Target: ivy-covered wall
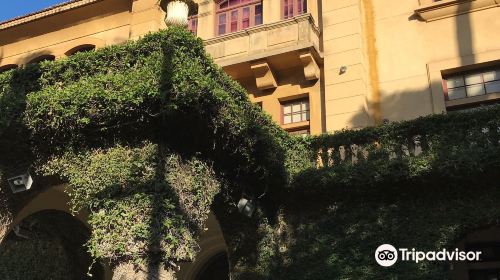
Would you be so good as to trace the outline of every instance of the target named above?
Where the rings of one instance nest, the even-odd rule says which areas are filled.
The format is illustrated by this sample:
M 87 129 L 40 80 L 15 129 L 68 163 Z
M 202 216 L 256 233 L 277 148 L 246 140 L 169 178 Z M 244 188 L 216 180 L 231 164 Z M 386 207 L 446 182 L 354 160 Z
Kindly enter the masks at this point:
M 378 245 L 391 244 L 398 248 L 415 248 L 422 251 L 436 251 L 444 248 L 453 249 L 466 234 L 485 227 L 499 225 L 500 209 L 498 202 L 500 195 L 500 105 L 485 109 L 469 112 L 429 116 L 410 121 L 351 131 L 347 130 L 331 135 L 323 135 L 309 139 L 311 151 L 319 151 L 312 157 L 323 167 L 306 169 L 295 176 L 279 212 L 275 217 L 256 216 L 254 220 L 239 223 L 237 229 L 226 228 L 233 233 L 226 237 L 232 251 L 234 279 L 449 279 L 451 264 L 444 262 L 399 262 L 391 268 L 380 267 L 373 257 Z
M 93 257 L 117 266 L 132 263 L 139 269 L 150 270 L 152 265 L 163 263 L 167 270 L 173 271 L 176 262 L 193 260 L 197 250 L 196 240 L 214 200 L 232 209 L 242 196 L 251 197 L 265 193 L 270 205 L 273 197 L 279 197 L 290 177 L 286 166 L 298 171 L 297 166 L 309 160 L 288 160 L 297 155 L 286 151 L 295 142 L 258 108 L 250 103 L 244 89 L 219 69 L 205 53 L 202 41 L 181 28 L 171 28 L 136 41 L 85 53 L 79 53 L 69 58 L 27 66 L 0 74 L 0 168 L 2 175 L 2 193 L 7 205 L 0 215 L 6 226 L 18 210 L 36 194 L 57 183 L 67 183 L 73 211 L 88 210 L 92 235 L 86 246 Z M 25 172 L 29 168 L 36 184 L 30 192 L 12 195 L 6 183 L 6 178 Z

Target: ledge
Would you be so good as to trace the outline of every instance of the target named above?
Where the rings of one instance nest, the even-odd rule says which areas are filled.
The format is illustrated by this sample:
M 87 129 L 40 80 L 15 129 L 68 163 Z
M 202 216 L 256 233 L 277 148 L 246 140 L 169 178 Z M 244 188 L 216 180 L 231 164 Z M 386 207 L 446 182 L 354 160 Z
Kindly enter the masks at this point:
M 445 0 L 437 2 L 432 2 L 431 0 L 427 0 L 421 7 L 415 10 L 415 14 L 425 21 L 432 21 L 444 18 L 458 15 L 474 11 L 479 10 L 496 7 L 500 7 L 500 0 Z
M 475 103 L 487 102 L 500 99 L 500 93 L 492 93 L 483 95 L 464 98 L 459 99 L 449 100 L 445 102 L 447 108 L 459 107 L 463 106 L 477 104 Z
M 9 28 L 26 23 L 50 16 L 70 10 L 102 1 L 104 0 L 73 0 L 56 5 L 39 11 L 18 17 L 2 22 L 0 22 L 0 30 Z
M 291 131 L 303 129 L 309 128 L 310 126 L 310 121 L 304 121 L 300 122 L 287 124 L 281 124 L 281 126 L 284 130 Z
M 255 26 L 244 30 L 205 40 L 204 42 L 207 51 L 220 66 L 225 66 L 262 59 L 272 56 L 299 50 L 309 49 L 314 50 L 313 54 L 320 64 L 322 60 L 322 55 L 319 49 L 319 43 L 320 31 L 310 14 L 305 14 L 293 18 L 272 23 Z

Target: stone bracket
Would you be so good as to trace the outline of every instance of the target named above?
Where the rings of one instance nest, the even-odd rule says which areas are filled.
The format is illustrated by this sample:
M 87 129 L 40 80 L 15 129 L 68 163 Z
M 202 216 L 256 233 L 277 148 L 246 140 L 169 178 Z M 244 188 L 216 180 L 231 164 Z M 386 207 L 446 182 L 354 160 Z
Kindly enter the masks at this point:
M 320 77 L 320 69 L 316 61 L 315 61 L 314 57 L 308 49 L 307 51 L 303 51 L 299 53 L 300 59 L 304 68 L 304 73 L 306 80 L 318 80 Z
M 267 62 L 266 60 L 258 60 L 260 61 L 255 61 L 251 63 L 251 70 L 255 76 L 257 89 L 261 90 L 272 89 L 277 87 L 277 81 L 273 72 L 270 66 Z

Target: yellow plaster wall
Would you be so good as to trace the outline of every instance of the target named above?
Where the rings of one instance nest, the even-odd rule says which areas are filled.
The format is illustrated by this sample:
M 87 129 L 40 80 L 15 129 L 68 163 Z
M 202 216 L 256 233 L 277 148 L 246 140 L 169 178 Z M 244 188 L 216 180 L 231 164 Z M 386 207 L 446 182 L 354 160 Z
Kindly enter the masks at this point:
M 375 11 L 376 31 L 382 111 L 383 118 L 391 120 L 411 119 L 423 115 L 445 111 L 440 72 L 447 69 L 500 59 L 498 54 L 494 55 L 500 48 L 497 38 L 500 27 L 500 8 L 497 6 L 459 15 L 451 14 L 444 18 L 427 22 L 411 17 L 415 10 L 421 7 L 418 0 L 404 1 L 376 0 Z M 434 64 L 432 74 L 428 69 Z M 450 63 L 439 63 L 448 61 Z M 489 53 L 493 55 L 483 55 Z

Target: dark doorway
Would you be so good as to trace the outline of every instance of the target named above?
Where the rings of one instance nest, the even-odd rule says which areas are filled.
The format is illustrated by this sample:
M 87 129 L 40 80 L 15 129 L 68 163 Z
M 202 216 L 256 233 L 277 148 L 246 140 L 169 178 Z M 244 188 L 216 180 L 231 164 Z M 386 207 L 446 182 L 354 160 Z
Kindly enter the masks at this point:
M 84 245 L 90 237 L 90 232 L 83 223 L 67 213 L 59 211 L 48 210 L 37 213 L 23 220 L 18 226 L 14 228 L 0 245 L 0 279 L 19 280 L 43 280 L 47 279 L 58 280 L 104 280 L 104 271 L 102 266 L 95 263 L 90 271 L 89 270 L 92 260 Z
M 229 266 L 228 257 L 226 252 L 221 252 L 210 259 L 200 271 L 195 279 L 196 280 L 229 280 Z

